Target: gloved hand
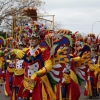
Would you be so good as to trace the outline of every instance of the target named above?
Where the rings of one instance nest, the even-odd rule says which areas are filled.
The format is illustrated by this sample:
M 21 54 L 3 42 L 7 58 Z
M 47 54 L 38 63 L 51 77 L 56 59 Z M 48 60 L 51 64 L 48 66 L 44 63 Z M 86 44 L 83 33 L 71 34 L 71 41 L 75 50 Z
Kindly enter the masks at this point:
M 15 54 L 17 58 L 21 58 L 20 59 L 24 57 L 25 53 L 21 50 L 17 49 L 13 49 L 11 52 L 11 54 Z
M 32 84 L 34 88 L 36 85 L 36 81 L 38 80 L 39 76 L 39 75 L 36 71 L 31 77 L 30 81 L 29 82 L 30 87 Z
M 78 67 L 82 65 L 87 65 L 88 63 L 88 65 L 92 63 L 91 59 L 90 58 L 90 52 L 85 52 L 82 56 L 82 58 L 81 56 L 79 61 L 75 63 L 75 66 Z

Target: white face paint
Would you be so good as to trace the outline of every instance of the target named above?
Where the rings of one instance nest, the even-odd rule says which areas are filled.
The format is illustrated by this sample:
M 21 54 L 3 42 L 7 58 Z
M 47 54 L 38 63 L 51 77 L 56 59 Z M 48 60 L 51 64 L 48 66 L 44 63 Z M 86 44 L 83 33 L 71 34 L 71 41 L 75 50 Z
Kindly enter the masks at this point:
M 22 65 L 24 60 L 17 60 L 16 63 L 16 69 L 22 69 Z

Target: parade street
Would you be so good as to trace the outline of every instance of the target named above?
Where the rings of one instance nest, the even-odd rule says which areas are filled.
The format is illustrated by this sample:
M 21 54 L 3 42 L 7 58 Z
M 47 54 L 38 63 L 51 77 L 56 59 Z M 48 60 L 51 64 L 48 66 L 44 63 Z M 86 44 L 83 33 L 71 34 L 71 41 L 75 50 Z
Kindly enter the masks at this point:
M 89 99 L 89 98 L 84 96 L 84 88 L 85 84 L 84 82 L 80 88 L 81 92 L 81 95 L 80 100 L 100 100 L 100 97 L 96 99 Z M 3 87 L 4 86 L 0 86 L 0 100 L 10 100 L 10 98 L 5 96 L 4 94 Z

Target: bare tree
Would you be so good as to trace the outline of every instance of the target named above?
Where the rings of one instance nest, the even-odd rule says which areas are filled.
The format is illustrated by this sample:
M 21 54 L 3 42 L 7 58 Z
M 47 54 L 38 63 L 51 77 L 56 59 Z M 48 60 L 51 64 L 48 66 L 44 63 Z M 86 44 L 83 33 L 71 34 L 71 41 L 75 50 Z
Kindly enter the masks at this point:
M 21 14 L 22 12 L 21 11 L 23 8 L 28 7 L 36 7 L 38 9 L 44 9 L 42 8 L 45 3 L 46 2 L 42 2 L 41 0 L 0 0 L 0 30 L 3 29 L 1 30 L 6 29 L 11 30 L 12 21 L 14 20 L 18 20 L 16 22 L 18 23 L 15 23 L 19 25 L 20 22 L 20 24 L 25 22 L 27 20 L 24 18 L 15 18 L 14 16 L 22 15 Z M 12 17 L 13 15 L 14 19 Z M 27 19 L 28 21 L 28 18 Z
M 38 14 L 38 15 L 42 16 L 43 14 L 44 13 L 44 14 L 48 15 L 48 14 L 43 7 L 43 5 L 46 3 L 41 0 L 0 0 L 0 30 L 3 30 L 11 32 L 12 28 L 12 24 L 14 24 L 13 21 L 17 22 L 16 23 L 16 26 L 20 26 L 18 25 L 22 26 L 31 19 L 27 17 L 19 17 L 17 16 L 21 16 L 22 12 L 22 9 L 26 7 L 32 7 L 37 8 Z M 55 22 L 54 26 L 54 30 L 59 30 L 57 29 L 61 28 L 62 25 L 61 22 Z M 43 13 L 41 13 L 41 8 L 44 12 Z M 44 21 L 44 22 L 48 23 L 45 21 Z M 51 23 L 47 24 L 50 25 L 50 24 Z

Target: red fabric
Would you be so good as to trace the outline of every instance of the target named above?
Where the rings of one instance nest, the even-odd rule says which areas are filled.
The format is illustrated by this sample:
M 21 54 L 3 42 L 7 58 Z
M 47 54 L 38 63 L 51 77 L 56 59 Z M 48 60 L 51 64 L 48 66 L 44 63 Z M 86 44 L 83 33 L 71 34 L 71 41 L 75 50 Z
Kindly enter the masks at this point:
M 66 93 L 68 99 L 70 96 L 70 84 L 71 83 L 67 84 L 66 88 L 67 86 L 67 95 Z
M 32 95 L 32 100 L 42 100 L 41 86 L 39 78 L 36 83 L 36 85 L 34 89 L 33 90 Z M 23 93 L 23 91 L 25 88 L 24 89 L 23 83 L 22 83 L 19 89 L 18 97 L 25 98 L 29 97 L 30 95 L 31 97 L 31 95 L 30 91 L 26 89 Z
M 77 30 L 76 32 L 70 37 L 74 39 L 76 35 L 78 32 Z
M 56 75 L 55 73 L 51 71 L 51 72 L 53 75 L 55 77 L 60 79 L 58 82 L 62 83 L 63 77 L 63 71 L 66 67 L 66 64 L 62 63 L 60 65 L 62 66 L 58 68 L 52 68 L 55 70 L 59 72 L 61 74 Z
M 87 87 L 85 89 L 84 94 L 85 96 L 89 96 L 89 91 L 91 87 L 90 83 L 91 85 L 90 80 L 85 81 L 87 82 Z
M 85 87 L 84 96 L 88 96 L 88 92 L 86 88 Z
M 78 57 L 77 54 L 73 54 L 73 58 Z
M 10 87 L 9 80 L 10 76 L 11 76 L 9 71 L 7 69 L 6 75 L 6 79 L 5 84 L 6 82 L 5 87 L 5 89 L 9 96 L 10 94 L 11 96 Z
M 57 91 L 56 92 L 56 100 L 60 100 L 59 95 L 60 97 L 60 86 L 61 86 L 59 82 L 56 86 Z
M 6 74 L 5 76 L 5 73 L 1 73 L 3 74 L 0 74 L 0 78 L 5 78 Z
M 36 83 L 36 85 L 33 91 L 32 96 L 32 100 L 42 100 L 41 85 L 40 82 L 39 78 Z
M 25 54 L 28 56 L 30 56 L 30 54 L 29 49 L 28 49 Z
M 19 87 L 24 78 L 24 74 L 19 76 L 15 75 L 14 74 L 13 81 L 13 85 Z
M 30 91 L 26 89 L 27 90 L 23 91 L 25 89 L 23 85 L 23 81 L 19 88 L 18 97 L 25 98 L 29 97 L 31 95 Z
M 14 87 L 12 90 L 12 93 L 10 97 L 10 100 L 18 100 L 18 96 L 16 95 L 16 91 Z M 14 95 L 14 99 L 13 97 Z M 15 92 L 14 93 L 14 91 L 15 91 Z
M 70 93 L 71 100 L 79 100 L 80 96 L 80 91 L 79 84 L 75 83 L 73 79 L 71 79 L 70 81 L 70 85 L 71 95 Z M 74 63 L 73 61 L 72 63 L 71 70 L 76 74 Z
M 44 40 L 46 35 L 50 33 L 48 30 L 42 30 L 40 33 L 40 37 L 43 41 Z
M 47 49 L 46 50 L 42 52 L 42 59 L 44 62 L 48 59 L 50 58 L 50 51 L 51 50 Z

